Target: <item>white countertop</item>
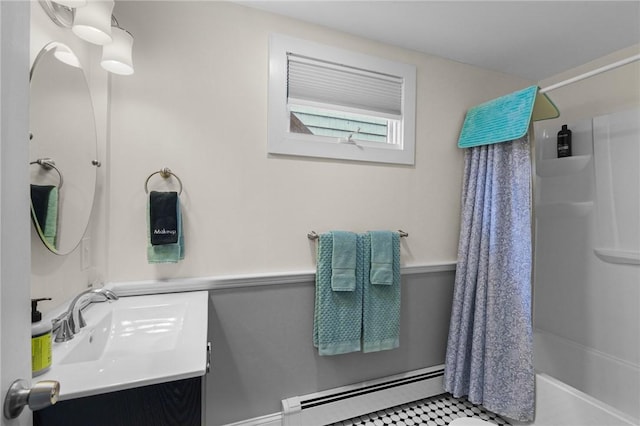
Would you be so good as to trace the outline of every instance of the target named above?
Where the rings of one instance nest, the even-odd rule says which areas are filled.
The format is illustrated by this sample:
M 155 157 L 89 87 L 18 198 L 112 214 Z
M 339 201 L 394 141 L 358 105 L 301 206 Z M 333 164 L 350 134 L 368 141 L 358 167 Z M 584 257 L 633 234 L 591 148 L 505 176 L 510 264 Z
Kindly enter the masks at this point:
M 53 343 L 53 361 L 51 369 L 44 374 L 36 377 L 33 381 L 56 380 L 60 382 L 60 400 L 64 400 L 205 375 L 206 371 L 207 353 L 208 291 L 193 292 L 156 294 L 140 296 L 120 297 L 117 301 L 90 304 L 83 312 L 87 325 L 68 342 Z

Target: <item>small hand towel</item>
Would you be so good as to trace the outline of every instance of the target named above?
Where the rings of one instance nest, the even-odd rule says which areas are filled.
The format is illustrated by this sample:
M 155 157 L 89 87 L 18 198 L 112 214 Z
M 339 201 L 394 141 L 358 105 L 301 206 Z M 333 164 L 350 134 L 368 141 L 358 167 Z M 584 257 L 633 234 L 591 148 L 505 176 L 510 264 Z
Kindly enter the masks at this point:
M 179 198 L 176 192 L 161 192 L 151 191 L 147 208 L 147 258 L 149 263 L 176 263 L 184 259 L 184 241 L 182 217 Z M 158 207 L 158 211 L 153 211 Z
M 355 233 L 342 231 L 331 231 L 333 238 L 331 287 L 333 291 L 354 291 L 356 286 L 356 263 L 357 237 Z
M 46 243 L 54 248 L 57 248 L 58 207 L 58 187 L 53 185 L 35 185 L 31 184 L 31 201 L 32 207 L 36 220 L 36 227 L 41 233 Z
M 370 280 L 371 284 L 378 285 L 393 285 L 393 233 L 390 231 L 370 231 L 371 245 L 371 257 Z
M 176 191 L 164 192 L 151 191 L 149 198 L 150 238 L 150 244 L 155 245 L 174 244 L 178 242 L 177 212 L 178 199 L 178 195 Z
M 373 285 L 370 279 L 370 274 L 364 273 L 363 298 L 363 352 L 370 352 L 393 349 L 399 346 L 401 289 L 400 260 L 400 235 L 395 231 L 392 235 L 393 258 L 392 263 L 393 276 L 391 285 Z M 365 234 L 363 241 L 363 267 L 364 271 L 368 271 L 370 267 L 370 259 L 368 255 L 371 249 L 371 241 L 370 234 Z
M 354 291 L 333 291 L 331 286 L 332 270 L 333 235 L 330 233 L 320 234 L 317 246 L 317 261 L 313 337 L 313 345 L 318 348 L 319 355 L 337 355 L 361 350 L 363 288 L 362 284 L 364 279 L 362 250 L 363 236 L 357 235 L 356 284 Z

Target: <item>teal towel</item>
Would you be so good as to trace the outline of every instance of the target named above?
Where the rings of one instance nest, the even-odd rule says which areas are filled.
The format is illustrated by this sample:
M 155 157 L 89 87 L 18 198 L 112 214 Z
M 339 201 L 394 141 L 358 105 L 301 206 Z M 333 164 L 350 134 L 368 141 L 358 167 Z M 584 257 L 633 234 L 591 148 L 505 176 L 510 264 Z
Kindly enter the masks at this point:
M 31 184 L 31 203 L 32 219 L 38 231 L 46 245 L 53 249 L 57 248 L 58 204 L 58 187 L 53 185 L 37 185 Z
M 369 274 L 365 274 L 365 279 L 363 291 L 363 352 L 371 352 L 391 349 L 399 347 L 401 290 L 400 259 L 400 235 L 395 231 L 392 235 L 393 257 L 392 263 L 393 277 L 391 285 L 372 285 Z M 371 252 L 371 238 L 368 234 L 363 237 L 363 249 L 365 254 Z M 366 254 L 363 258 L 363 267 L 366 272 L 370 267 L 370 258 Z
M 354 291 L 356 286 L 356 265 L 357 237 L 355 233 L 342 231 L 331 231 L 333 237 L 331 286 L 333 291 Z
M 532 86 L 492 100 L 469 109 L 464 120 L 458 143 L 459 148 L 464 148 L 509 141 L 521 138 L 527 133 L 533 112 L 538 86 Z
M 43 235 L 48 244 L 57 249 L 57 239 L 58 217 L 58 196 L 59 194 L 57 186 L 53 186 L 49 194 L 45 224 L 43 231 Z
M 362 235 L 357 235 L 356 260 L 356 285 L 354 291 L 333 291 L 331 286 L 332 270 L 333 237 L 331 233 L 320 234 L 317 246 L 317 262 L 313 338 L 313 343 L 320 355 L 337 355 L 361 350 L 362 325 L 363 281 L 363 268 L 364 260 L 363 243 L 364 239 Z
M 176 263 L 184 259 L 184 238 L 181 209 L 180 206 L 179 197 L 177 197 L 176 207 L 176 211 L 178 235 L 178 239 L 177 243 L 158 245 L 151 245 L 150 224 L 150 205 L 147 201 L 147 227 L 147 255 L 148 263 L 152 264 L 163 263 Z
M 370 279 L 371 284 L 380 285 L 393 285 L 393 233 L 390 231 L 370 231 L 369 233 L 371 240 L 371 256 Z

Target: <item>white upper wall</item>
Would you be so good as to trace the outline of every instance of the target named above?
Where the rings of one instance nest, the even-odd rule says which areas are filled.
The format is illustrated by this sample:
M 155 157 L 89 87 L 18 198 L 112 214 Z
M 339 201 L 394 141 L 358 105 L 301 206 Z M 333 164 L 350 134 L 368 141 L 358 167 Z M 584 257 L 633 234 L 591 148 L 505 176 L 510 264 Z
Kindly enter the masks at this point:
M 118 2 L 115 12 L 122 26 L 134 34 L 135 75 L 112 79 L 110 160 L 110 220 L 108 248 L 108 279 L 112 281 L 307 270 L 315 268 L 315 245 L 305 237 L 308 231 L 390 229 L 403 229 L 411 235 L 403 244 L 403 264 L 414 265 L 456 260 L 463 153 L 455 146 L 465 113 L 468 107 L 532 84 L 522 79 L 378 43 L 226 2 Z M 415 167 L 266 155 L 268 37 L 271 31 L 417 65 L 417 118 Z M 183 180 L 184 191 L 181 197 L 184 218 L 186 259 L 178 265 L 149 265 L 146 259 L 145 196 L 143 184 L 149 174 L 167 166 Z M 157 174 L 149 183 L 152 188 L 164 187 Z

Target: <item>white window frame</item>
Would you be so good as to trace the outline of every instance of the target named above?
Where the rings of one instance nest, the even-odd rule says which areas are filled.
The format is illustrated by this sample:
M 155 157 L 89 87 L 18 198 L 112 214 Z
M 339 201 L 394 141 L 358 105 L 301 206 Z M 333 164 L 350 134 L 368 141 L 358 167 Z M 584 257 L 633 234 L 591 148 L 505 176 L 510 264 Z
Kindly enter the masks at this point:
M 393 61 L 333 47 L 280 34 L 271 34 L 269 51 L 268 118 L 268 132 L 267 151 L 271 154 L 280 154 L 411 165 L 415 165 L 415 121 L 416 99 L 416 66 Z M 388 130 L 397 132 L 396 143 L 365 143 L 358 141 L 354 144 L 342 143 L 336 138 L 289 132 L 289 112 L 287 94 L 287 53 L 305 56 L 352 67 L 400 77 L 403 79 L 402 90 L 402 118 Z

